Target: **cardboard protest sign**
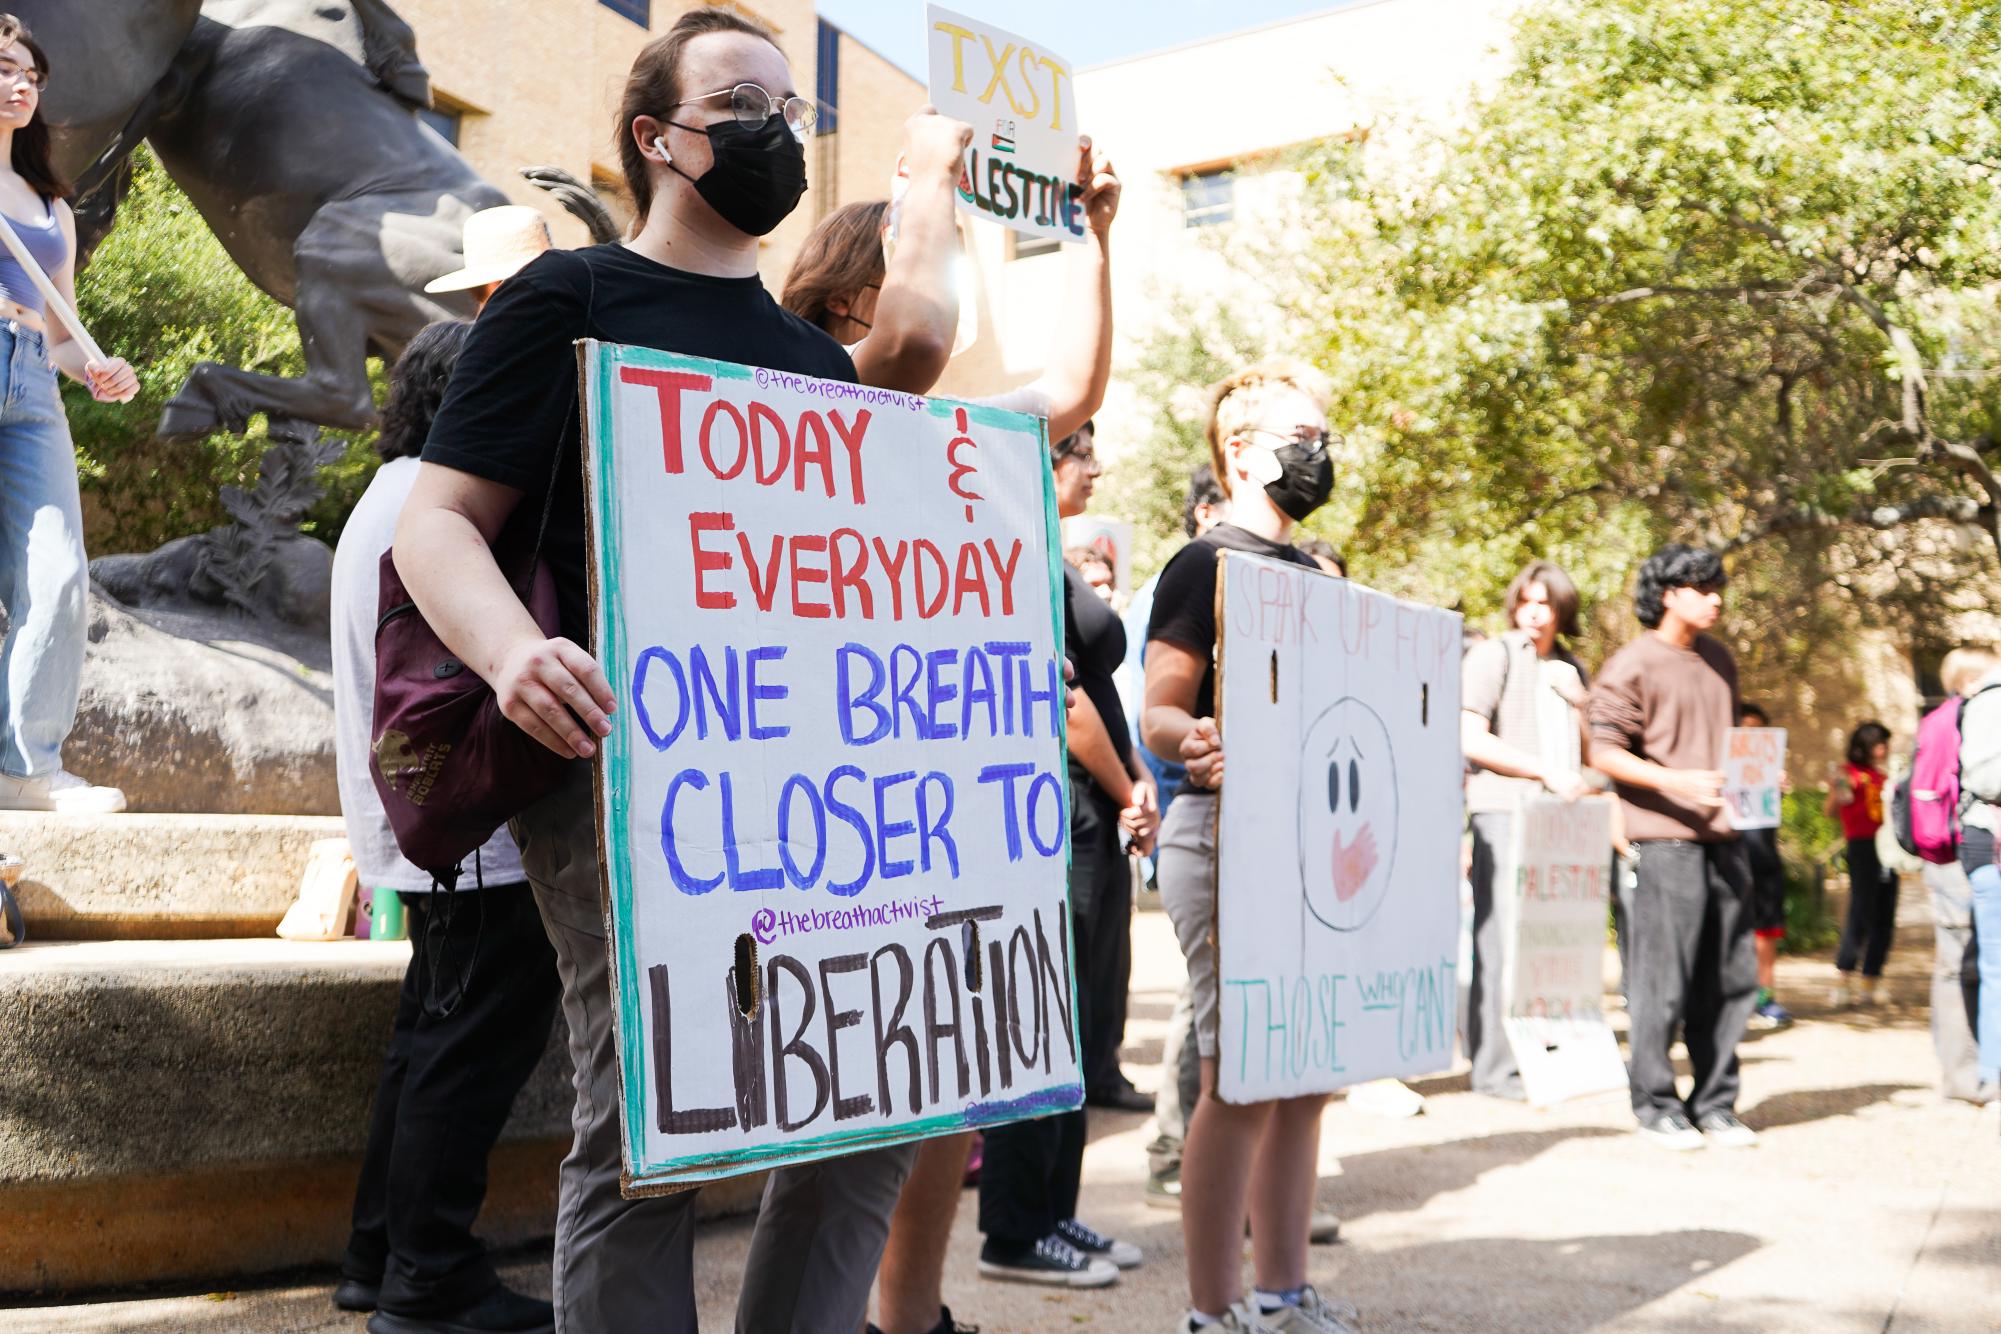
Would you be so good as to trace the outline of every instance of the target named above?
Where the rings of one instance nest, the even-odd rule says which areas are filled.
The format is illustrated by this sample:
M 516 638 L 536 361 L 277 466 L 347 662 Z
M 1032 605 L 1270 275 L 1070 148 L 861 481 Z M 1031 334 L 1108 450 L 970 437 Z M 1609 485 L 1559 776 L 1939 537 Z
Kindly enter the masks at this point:
M 1053 494 L 1043 422 L 1014 413 L 633 348 L 582 344 L 595 647 L 618 700 L 598 769 L 601 852 L 610 923 L 627 1190 L 636 1193 L 1076 1107 L 1082 1101 L 1066 887 L 1067 786 Z
M 1458 614 L 1407 603 L 1301 566 L 1228 551 L 1220 570 L 1218 708 L 1227 765 L 1219 812 L 1220 1097 L 1237 1104 L 1325 1091 L 1383 1076 L 1415 1075 L 1446 1069 L 1452 1060 L 1456 1015 L 1457 894 L 1463 765 L 1459 745 L 1461 620 Z
M 935 5 L 926 6 L 929 98 L 941 114 L 968 122 L 975 133 L 966 153 L 958 194 L 961 209 L 1030 235 L 1075 242 L 1084 240 L 1083 188 L 1078 185 L 1079 135 L 1071 67 L 1067 60 L 1015 34 Z
M 1496 867 L 1496 884 L 1514 886 L 1505 900 L 1509 916 L 1504 934 L 1510 943 L 1503 972 L 1504 1026 L 1517 1059 L 1528 1099 L 1539 1106 L 1627 1086 L 1625 1068 L 1602 1009 L 1604 953 L 1609 916 L 1612 810 L 1609 798 L 1585 798 L 1571 804 L 1551 796 L 1525 798 L 1514 817 L 1510 867 Z
M 1724 803 L 1733 828 L 1741 831 L 1779 827 L 1782 814 L 1782 791 L 1787 743 L 1786 730 L 1775 728 L 1732 728 L 1726 733 Z

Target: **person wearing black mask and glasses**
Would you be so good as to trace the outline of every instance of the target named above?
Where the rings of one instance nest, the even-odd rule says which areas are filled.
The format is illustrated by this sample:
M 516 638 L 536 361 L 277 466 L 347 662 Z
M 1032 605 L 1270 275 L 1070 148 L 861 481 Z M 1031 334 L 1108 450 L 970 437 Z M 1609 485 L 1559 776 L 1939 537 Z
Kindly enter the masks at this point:
M 1220 995 L 1214 935 L 1217 890 L 1216 821 L 1225 760 L 1216 717 L 1216 581 L 1220 551 L 1242 551 L 1318 570 L 1316 562 L 1290 542 L 1297 524 L 1328 500 L 1333 479 L 1326 427 L 1327 395 L 1317 375 L 1303 366 L 1279 363 L 1242 370 L 1213 387 L 1208 435 L 1215 474 L 1228 489 L 1230 516 L 1175 554 L 1161 574 L 1148 631 L 1141 736 L 1155 755 L 1187 764 L 1187 780 L 1161 826 L 1158 855 L 1160 896 L 1186 959 L 1194 1009 L 1202 1094 L 1189 1122 L 1181 1165 L 1181 1203 L 1190 1292 L 1189 1329 L 1312 1331 L 1331 1334 L 1352 1329 L 1353 1309 L 1324 1299 L 1306 1280 L 1306 1257 L 1314 1202 L 1323 1093 L 1237 1106 L 1216 1099 Z M 1240 1286 L 1246 1216 L 1250 1219 L 1256 1289 L 1247 1305 Z M 1260 757 L 1245 754 L 1236 763 L 1255 764 Z
M 591 654 L 574 339 L 590 337 L 853 383 L 853 361 L 831 336 L 778 306 L 757 277 L 758 241 L 792 213 L 806 187 L 804 140 L 815 118 L 771 32 L 734 12 L 705 7 L 686 14 L 637 57 L 619 110 L 619 152 L 639 223 L 625 242 L 545 255 L 500 287 L 475 324 L 430 435 L 394 544 L 397 567 L 425 619 L 452 650 L 491 685 L 505 715 L 555 752 L 576 759 L 569 781 L 513 820 L 524 866 L 557 957 L 577 1088 L 573 1147 L 562 1165 L 552 1284 L 556 1328 L 575 1332 L 697 1329 L 692 1267 L 695 1192 L 622 1199 L 618 1064 L 614 1048 L 590 766 L 615 698 Z M 860 1327 L 898 1193 L 916 1150 L 905 1144 L 773 1171 L 743 1271 L 737 1329 L 852 1333 Z M 541 553 L 556 579 L 561 625 L 555 638 L 542 633 L 493 560 L 491 544 L 515 551 L 533 540 L 547 498 L 552 506 Z

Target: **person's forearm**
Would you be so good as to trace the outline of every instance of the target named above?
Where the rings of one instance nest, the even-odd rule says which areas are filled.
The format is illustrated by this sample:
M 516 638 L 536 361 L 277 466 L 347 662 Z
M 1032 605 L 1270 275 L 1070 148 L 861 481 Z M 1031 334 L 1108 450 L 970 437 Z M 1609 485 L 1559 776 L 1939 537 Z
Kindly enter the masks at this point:
M 540 641 L 546 637 L 500 570 L 484 537 L 469 518 L 448 508 L 407 507 L 398 525 L 393 549 L 396 568 L 422 615 L 443 643 L 484 680 L 492 684 L 506 653 L 526 640 Z
M 1094 705 L 1080 693 L 1068 712 L 1069 751 L 1072 757 L 1080 762 L 1104 791 L 1122 808 L 1130 803 L 1132 782 Z
M 64 335 L 60 341 L 55 341 L 56 334 L 50 333 L 49 356 L 52 366 L 73 380 L 84 382 L 88 379 L 84 371 L 89 357 L 80 344 Z
M 1654 791 L 1663 790 L 1663 780 L 1672 771 L 1644 759 L 1623 747 L 1602 743 L 1593 748 L 1592 766 L 1618 784 Z
M 1102 405 L 1110 378 L 1112 331 L 1109 236 L 1092 231 L 1081 246 L 1070 247 L 1078 253 L 1066 285 L 1069 292 L 1057 327 L 1060 332 L 1044 373 L 1036 383 L 1050 403 L 1049 436 L 1053 443 L 1079 430 Z
M 953 273 L 960 253 L 955 218 L 955 177 L 927 171 L 922 177 L 912 176 L 901 204 L 896 245 L 876 306 L 873 327 L 862 346 L 857 371 L 866 384 L 913 393 L 927 393 L 946 368 L 956 331 L 960 303 Z
M 1141 726 L 1143 745 L 1156 756 L 1177 764 L 1181 763 L 1181 745 L 1197 721 L 1188 710 L 1177 705 L 1152 704 L 1142 711 Z
M 1480 769 L 1503 776 L 1543 782 L 1546 776 L 1544 768 L 1537 757 L 1504 742 L 1482 727 L 1477 733 L 1469 727 L 1462 734 L 1462 749 L 1465 759 Z

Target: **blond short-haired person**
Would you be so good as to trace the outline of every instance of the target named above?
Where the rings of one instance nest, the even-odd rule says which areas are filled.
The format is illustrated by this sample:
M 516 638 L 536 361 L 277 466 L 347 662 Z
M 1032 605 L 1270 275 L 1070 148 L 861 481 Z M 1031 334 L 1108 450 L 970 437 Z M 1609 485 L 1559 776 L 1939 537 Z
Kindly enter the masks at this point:
M 1316 563 L 1290 542 L 1296 525 L 1327 500 L 1333 484 L 1326 423 L 1328 395 L 1318 376 L 1303 366 L 1272 362 L 1236 373 L 1213 388 L 1208 436 L 1215 473 L 1229 493 L 1231 517 L 1181 549 L 1160 575 L 1147 635 L 1142 740 L 1157 755 L 1186 762 L 1189 778 L 1162 825 L 1158 857 L 1160 894 L 1188 963 L 1203 1092 L 1190 1119 L 1181 1168 L 1181 1198 L 1191 1302 L 1182 1329 L 1346 1331 L 1355 1317 L 1351 1308 L 1325 1301 L 1305 1279 L 1308 1232 L 1314 1204 L 1322 1093 L 1247 1105 L 1228 1104 L 1216 1099 L 1220 986 L 1213 937 L 1217 883 L 1215 826 L 1225 758 L 1215 717 L 1216 559 L 1222 549 L 1248 552 L 1317 569 Z M 1240 1284 L 1246 1213 L 1251 1220 L 1256 1290 L 1246 1302 Z

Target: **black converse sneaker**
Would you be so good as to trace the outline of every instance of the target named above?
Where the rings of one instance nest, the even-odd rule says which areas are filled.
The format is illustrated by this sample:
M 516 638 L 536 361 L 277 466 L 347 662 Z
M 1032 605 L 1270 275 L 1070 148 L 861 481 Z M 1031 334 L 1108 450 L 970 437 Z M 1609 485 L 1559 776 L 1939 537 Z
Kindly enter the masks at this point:
M 1102 1236 L 1075 1218 L 1060 1221 L 1056 1227 L 1056 1234 L 1087 1256 L 1105 1260 L 1122 1270 L 1136 1268 L 1142 1263 L 1142 1252 L 1135 1244 Z
M 1078 1288 L 1104 1287 L 1116 1281 L 1119 1269 L 1106 1260 L 1086 1256 L 1059 1233 L 1052 1233 L 1028 1246 L 1010 1245 L 989 1239 L 982 1245 L 978 1271 L 982 1277 L 999 1280 Z

